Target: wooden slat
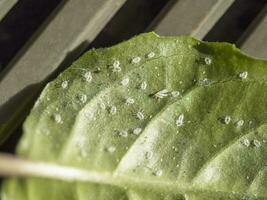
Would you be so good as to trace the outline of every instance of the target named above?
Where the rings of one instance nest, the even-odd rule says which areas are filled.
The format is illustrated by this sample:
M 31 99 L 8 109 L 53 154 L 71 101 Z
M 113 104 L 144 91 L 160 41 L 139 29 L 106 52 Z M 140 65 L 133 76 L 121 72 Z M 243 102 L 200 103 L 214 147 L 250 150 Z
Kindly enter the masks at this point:
M 254 21 L 247 30 L 241 38 L 239 42 L 238 42 L 241 49 L 247 53 L 256 57 L 261 58 L 267 59 L 267 6 L 266 6 Z
M 16 4 L 18 0 L 0 0 L 0 21 L 1 21 L 11 8 Z
M 5 71 L 0 78 L 0 130 L 12 119 L 14 119 L 14 113 L 23 112 L 23 108 L 32 97 L 37 92 L 40 87 L 40 83 L 48 77 L 53 72 L 58 68 L 70 53 L 74 57 L 81 53 L 85 48 L 96 36 L 115 13 L 123 4 L 125 0 L 68 0 L 57 10 L 58 12 L 52 16 L 49 22 L 38 36 L 33 38 L 29 46 L 28 44 L 8 67 L 4 68 L 10 71 Z
M 171 1 L 153 23 L 150 28 L 152 30 L 161 35 L 190 35 L 199 39 L 202 39 L 230 6 L 235 0 L 174 0 L 176 1 Z

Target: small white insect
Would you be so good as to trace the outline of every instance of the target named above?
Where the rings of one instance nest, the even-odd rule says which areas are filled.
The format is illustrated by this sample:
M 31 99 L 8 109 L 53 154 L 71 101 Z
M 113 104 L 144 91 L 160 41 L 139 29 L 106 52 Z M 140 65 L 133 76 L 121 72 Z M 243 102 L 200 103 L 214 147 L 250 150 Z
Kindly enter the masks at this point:
M 116 147 L 114 146 L 109 146 L 109 148 L 108 146 L 106 150 L 110 153 L 112 153 L 116 151 Z
M 124 130 L 123 130 L 119 132 L 119 136 L 123 137 L 127 137 L 128 136 L 128 132 Z
M 204 58 L 205 64 L 210 65 L 212 63 L 212 59 L 210 57 L 206 57 Z
M 62 118 L 60 114 L 55 114 L 54 117 L 55 122 L 59 124 L 62 124 L 63 123 Z
M 261 142 L 255 139 L 254 138 L 253 143 L 255 146 L 256 147 L 258 148 L 261 147 Z
M 87 82 L 91 82 L 93 78 L 92 75 L 93 74 L 89 71 L 85 73 L 84 76 L 84 77 Z
M 151 59 L 152 58 L 156 55 L 155 54 L 154 52 L 151 52 L 147 54 L 147 58 Z
M 132 58 L 131 62 L 135 64 L 139 63 L 141 60 L 141 58 L 139 57 L 136 57 Z
M 110 110 L 110 114 L 112 114 L 113 115 L 117 113 L 117 109 L 116 106 L 111 106 Z
M 172 91 L 171 93 L 172 97 L 178 97 L 180 94 L 180 92 L 178 91 Z
M 134 135 L 138 135 L 142 132 L 142 128 L 138 128 L 140 127 L 133 129 L 133 133 Z
M 126 78 L 122 80 L 121 83 L 123 86 L 127 86 L 129 83 L 129 78 Z
M 168 90 L 166 89 L 164 89 L 160 91 L 153 95 L 157 98 L 160 99 L 161 99 L 168 96 Z
M 121 71 L 120 62 L 117 60 L 116 59 L 113 63 L 112 68 L 112 72 L 120 72 Z
M 143 113 L 139 111 L 139 112 L 136 113 L 136 117 L 140 120 L 143 120 L 145 118 Z
M 180 114 L 176 120 L 176 124 L 178 127 L 183 125 L 184 123 L 184 115 L 182 114 Z
M 81 103 L 86 103 L 87 99 L 87 95 L 83 94 L 79 96 L 79 101 L 80 99 Z
M 134 99 L 129 97 L 129 98 L 126 99 L 126 104 L 130 105 L 128 104 L 134 104 L 135 100 Z
M 238 121 L 236 125 L 238 126 L 236 127 L 240 127 L 244 125 L 244 119 L 243 121 L 242 119 Z
M 224 118 L 224 122 L 225 124 L 229 124 L 231 121 L 231 117 L 229 116 L 225 116 Z
M 61 87 L 64 89 L 68 87 L 68 81 L 66 80 L 61 83 Z
M 140 88 L 141 90 L 145 90 L 147 87 L 147 83 L 145 81 L 141 83 Z
M 162 176 L 163 172 L 162 170 L 158 170 L 155 172 L 155 176 L 159 176 L 157 177 Z
M 241 79 L 246 79 L 248 75 L 248 72 L 246 71 L 242 72 L 239 74 L 239 76 Z
M 250 141 L 246 138 L 242 141 L 243 145 L 245 145 L 247 147 L 251 146 L 250 145 Z
M 113 63 L 113 67 L 119 67 L 120 65 L 120 61 L 119 60 L 115 60 Z

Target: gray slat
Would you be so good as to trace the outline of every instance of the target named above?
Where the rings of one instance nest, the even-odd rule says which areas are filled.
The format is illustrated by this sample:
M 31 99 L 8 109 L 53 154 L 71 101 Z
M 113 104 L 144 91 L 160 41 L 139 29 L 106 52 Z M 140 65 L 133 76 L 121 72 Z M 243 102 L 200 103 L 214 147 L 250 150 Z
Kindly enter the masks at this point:
M 261 58 L 267 58 L 267 6 L 265 6 L 265 7 L 250 26 L 241 38 L 239 42 L 240 46 L 241 49 L 247 53 L 256 57 Z
M 1 21 L 11 8 L 16 4 L 18 0 L 0 0 L 0 21 Z
M 152 30 L 161 35 L 190 35 L 195 37 L 199 39 L 202 39 L 230 6 L 235 0 L 176 0 L 170 2 L 155 21 L 151 26 Z
M 30 45 L 24 48 L 15 59 L 10 66 L 5 67 L 10 70 L 3 73 L 0 79 L 0 130 L 13 118 L 14 120 L 14 113 L 23 112 L 24 107 L 40 87 L 40 83 L 48 77 L 51 73 L 55 71 L 58 67 L 66 58 L 70 52 L 74 55 L 78 55 L 96 36 L 115 13 L 123 4 L 126 0 L 69 0 L 64 2 L 51 17 L 50 21 L 46 25 L 39 35 L 33 38 Z

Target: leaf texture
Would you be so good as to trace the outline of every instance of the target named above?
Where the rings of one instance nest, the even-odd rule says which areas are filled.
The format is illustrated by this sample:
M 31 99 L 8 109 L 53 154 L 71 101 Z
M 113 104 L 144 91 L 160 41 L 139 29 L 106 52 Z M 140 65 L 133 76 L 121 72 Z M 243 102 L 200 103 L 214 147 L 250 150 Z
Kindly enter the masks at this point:
M 108 185 L 77 182 L 72 183 L 38 178 L 11 178 L 4 181 L 2 192 L 2 199 L 9 200 L 121 200 L 165 200 L 248 199 L 267 199 L 267 133 L 267 92 L 266 88 L 267 70 L 267 62 L 249 57 L 230 44 L 202 42 L 187 36 L 173 37 L 160 37 L 153 33 L 146 33 L 110 48 L 92 50 L 86 53 L 56 79 L 46 86 L 24 124 L 24 133 L 16 151 L 20 157 L 49 162 L 104 173 L 108 172 L 118 179 L 116 183 Z

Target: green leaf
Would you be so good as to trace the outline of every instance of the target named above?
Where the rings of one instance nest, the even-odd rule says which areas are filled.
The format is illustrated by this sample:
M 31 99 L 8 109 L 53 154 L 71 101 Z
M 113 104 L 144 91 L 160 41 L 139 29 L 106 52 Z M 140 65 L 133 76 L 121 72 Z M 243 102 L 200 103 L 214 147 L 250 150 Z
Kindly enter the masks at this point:
M 71 182 L 39 178 L 11 178 L 4 181 L 2 195 L 4 200 L 86 200 L 127 199 L 131 200 L 190 199 L 198 200 L 209 199 L 267 199 L 267 136 L 266 132 L 267 108 L 267 62 L 251 58 L 245 55 L 232 45 L 224 43 L 214 43 L 202 42 L 187 36 L 173 37 L 160 37 L 152 33 L 146 33 L 111 48 L 92 50 L 86 53 L 56 79 L 45 88 L 24 124 L 24 133 L 17 150 L 18 155 L 23 158 L 69 166 L 102 174 L 108 173 L 113 176 L 103 179 L 106 184 L 77 181 Z

